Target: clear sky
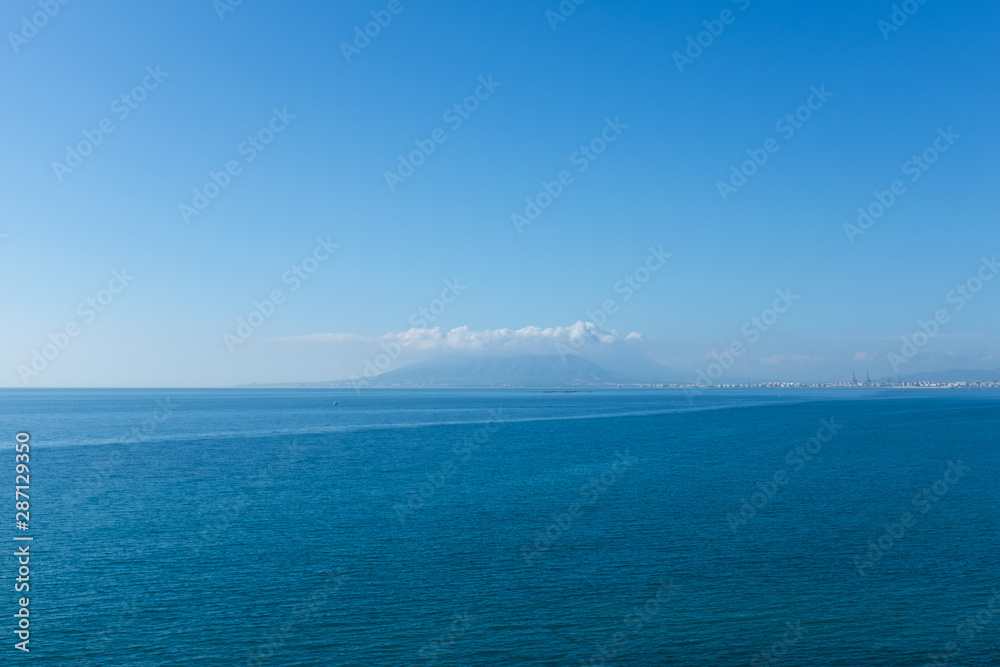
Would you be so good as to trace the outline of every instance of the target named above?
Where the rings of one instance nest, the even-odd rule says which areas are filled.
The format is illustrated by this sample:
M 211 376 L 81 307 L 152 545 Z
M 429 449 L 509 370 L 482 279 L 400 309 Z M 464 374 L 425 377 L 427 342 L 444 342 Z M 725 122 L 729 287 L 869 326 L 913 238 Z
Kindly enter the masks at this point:
M 401 350 L 392 366 L 448 351 L 553 353 L 556 342 L 586 341 L 577 350 L 596 359 L 652 359 L 690 376 L 733 342 L 743 345 L 732 378 L 848 380 L 852 370 L 880 375 L 959 367 L 1000 368 L 1000 281 L 976 283 L 996 270 L 981 260 L 1000 252 L 996 202 L 999 6 L 992 1 L 903 3 L 860 1 L 821 3 L 712 0 L 682 3 L 569 1 L 546 0 L 507 2 L 261 2 L 100 3 L 12 0 L 0 9 L 3 150 L 0 154 L 1 383 L 5 386 L 213 386 L 257 382 L 339 379 L 360 373 L 381 347 Z M 921 319 L 935 335 L 917 339 L 911 359 L 892 365 Z M 885 212 L 856 229 L 859 207 Z M 258 301 L 264 313 L 238 332 Z M 778 315 L 765 332 L 750 319 Z M 262 302 L 281 289 L 275 307 Z

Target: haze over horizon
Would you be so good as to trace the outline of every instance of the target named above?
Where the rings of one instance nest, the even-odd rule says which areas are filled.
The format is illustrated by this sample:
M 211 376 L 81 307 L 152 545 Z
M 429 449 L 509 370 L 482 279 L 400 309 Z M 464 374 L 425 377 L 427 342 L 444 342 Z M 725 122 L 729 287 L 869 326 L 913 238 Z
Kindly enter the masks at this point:
M 312 3 L 191 3 L 118 7 L 114 14 L 71 2 L 33 32 L 23 27 L 40 5 L 20 0 L 0 9 L 8 45 L 0 63 L 10 93 L 0 113 L 8 139 L 1 161 L 0 274 L 11 288 L 0 306 L 2 387 L 200 387 L 348 379 L 382 354 L 392 357 L 386 370 L 444 355 L 579 354 L 610 369 L 652 363 L 692 375 L 729 350 L 734 364 L 723 380 L 838 381 L 940 370 L 1000 368 L 1000 290 L 994 185 L 1000 64 L 994 37 L 1000 6 L 977 0 L 962 9 L 929 1 L 893 26 L 893 2 L 847 2 L 820 6 L 735 0 L 700 1 L 679 6 L 584 3 L 562 17 L 555 1 L 434 6 L 403 1 L 367 43 L 356 30 L 388 13 L 386 1 L 315 8 Z

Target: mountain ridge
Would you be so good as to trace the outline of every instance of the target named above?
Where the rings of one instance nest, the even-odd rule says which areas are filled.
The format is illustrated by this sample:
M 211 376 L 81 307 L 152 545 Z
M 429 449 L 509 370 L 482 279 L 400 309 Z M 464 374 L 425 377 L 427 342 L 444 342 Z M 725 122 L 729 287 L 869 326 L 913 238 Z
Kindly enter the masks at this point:
M 444 357 L 408 365 L 370 378 L 369 383 L 384 386 L 442 387 L 563 387 L 598 386 L 635 383 L 634 379 L 629 376 L 611 371 L 578 355 L 520 355 L 509 357 L 490 357 L 471 359 Z
M 923 372 L 897 376 L 886 376 L 883 381 L 895 382 L 899 376 L 905 382 L 935 382 L 939 383 L 960 382 L 979 382 L 1000 381 L 1000 369 L 992 370 L 979 370 L 949 369 L 948 370 Z

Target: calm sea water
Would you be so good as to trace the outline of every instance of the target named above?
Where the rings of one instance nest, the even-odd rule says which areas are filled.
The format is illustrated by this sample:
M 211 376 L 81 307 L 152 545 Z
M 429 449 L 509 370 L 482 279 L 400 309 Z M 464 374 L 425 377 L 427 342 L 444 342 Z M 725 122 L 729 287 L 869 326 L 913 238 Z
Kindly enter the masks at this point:
M 690 400 L 677 391 L 548 393 L 537 391 L 340 391 L 336 390 L 16 391 L 0 391 L 2 498 L 14 497 L 14 433 L 23 429 L 31 434 L 31 654 L 14 650 L 14 506 L 9 501 L 0 579 L 3 590 L 0 664 L 55 665 L 856 665 L 1000 665 L 1000 394 L 991 391 L 713 391 Z

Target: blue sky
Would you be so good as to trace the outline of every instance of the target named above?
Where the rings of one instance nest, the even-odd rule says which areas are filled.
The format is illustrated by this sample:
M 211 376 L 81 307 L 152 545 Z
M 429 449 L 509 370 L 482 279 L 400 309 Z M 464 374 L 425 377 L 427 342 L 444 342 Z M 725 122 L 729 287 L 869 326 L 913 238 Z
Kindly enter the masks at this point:
M 950 317 L 897 371 L 999 366 L 1000 282 L 988 282 L 959 310 L 948 292 L 977 275 L 982 259 L 1000 251 L 995 209 L 998 99 L 996 35 L 1000 6 L 981 0 L 957 5 L 929 0 L 889 32 L 894 3 L 691 2 L 682 4 L 585 2 L 557 23 L 558 3 L 287 2 L 276 5 L 247 0 L 223 14 L 211 0 L 102 6 L 70 1 L 34 32 L 23 23 L 42 10 L 38 2 L 15 0 L 0 12 L 5 41 L 0 63 L 7 90 L 0 112 L 5 140 L 0 165 L 0 274 L 7 288 L 0 310 L 3 386 L 205 386 L 346 378 L 359 373 L 383 345 L 402 345 L 393 366 L 442 353 L 554 352 L 555 344 L 583 340 L 577 351 L 597 359 L 652 359 L 689 376 L 734 342 L 746 343 L 732 377 L 838 380 L 869 369 L 875 377 L 894 371 L 889 357 L 940 308 Z M 850 242 L 844 228 L 898 179 L 906 189 L 874 224 Z M 566 170 L 573 181 L 520 234 L 511 218 Z M 724 202 L 718 185 L 771 138 L 778 149 Z M 186 222 L 180 208 L 232 161 L 238 171 L 207 207 Z M 755 341 L 740 330 L 788 288 L 799 298 Z M 106 119 L 115 127 L 71 173 L 53 166 Z M 630 298 L 615 285 L 647 262 L 651 247 L 671 255 Z M 278 288 L 284 298 L 251 334 L 234 345 L 238 322 Z M 385 173 L 428 140 L 435 149 L 403 182 L 389 188 Z M 904 165 L 951 129 L 946 151 L 913 182 Z M 288 271 L 318 250 L 318 237 L 338 245 L 295 290 Z M 392 20 L 347 60 L 343 51 L 373 14 Z M 457 280 L 463 287 L 433 320 L 414 316 Z M 616 309 L 600 327 L 572 328 L 610 298 Z M 616 138 L 591 160 L 576 153 L 610 126 Z M 810 101 L 814 108 L 791 136 L 775 124 Z M 271 125 L 282 129 L 256 155 L 245 141 Z M 676 55 L 700 36 L 705 46 L 679 70 Z M 118 293 L 101 292 L 122 268 L 134 278 Z M 446 112 L 478 91 L 459 127 Z M 111 300 L 89 320 L 86 299 Z M 58 333 L 74 322 L 80 330 L 65 342 Z M 123 94 L 136 107 L 123 116 Z M 831 93 L 821 103 L 811 88 Z

